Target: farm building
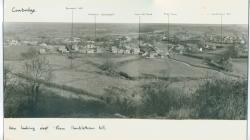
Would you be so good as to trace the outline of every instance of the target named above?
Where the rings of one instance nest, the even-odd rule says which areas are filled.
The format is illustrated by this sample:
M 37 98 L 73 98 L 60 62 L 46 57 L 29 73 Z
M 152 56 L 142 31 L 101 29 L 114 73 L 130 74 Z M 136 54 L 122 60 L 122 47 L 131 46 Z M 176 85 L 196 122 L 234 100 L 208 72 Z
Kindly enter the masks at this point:
M 122 49 L 118 49 L 117 53 L 120 54 L 124 54 L 124 50 Z
M 22 43 L 26 45 L 35 46 L 39 43 L 36 41 L 23 41 Z
M 39 54 L 45 54 L 46 53 L 46 49 L 42 48 L 39 50 Z
M 38 45 L 42 47 L 47 47 L 47 44 L 46 43 L 42 43 Z
M 160 55 L 156 52 L 150 52 L 146 58 L 154 58 Z
M 185 49 L 186 48 L 182 45 L 177 45 L 177 47 L 175 47 L 175 52 L 180 54 L 184 54 L 183 53 Z
M 132 54 L 139 54 L 140 52 L 140 48 L 133 48 L 132 50 Z
M 95 52 L 95 50 L 93 49 L 87 49 L 87 53 L 90 54 L 94 54 Z
M 102 48 L 98 47 L 95 49 L 96 54 L 97 53 L 103 53 L 104 51 Z
M 45 47 L 47 53 L 56 53 L 56 48 L 53 46 L 49 45 Z
M 83 48 L 79 50 L 79 54 L 80 53 L 86 54 L 87 53 L 87 49 L 85 48 Z
M 16 40 L 9 40 L 11 41 L 7 41 L 7 44 L 10 46 L 14 46 L 18 45 L 19 42 Z
M 125 49 L 124 52 L 124 54 L 130 54 L 132 52 L 128 49 Z
M 63 54 L 64 53 L 68 53 L 69 52 L 66 48 L 66 47 L 62 45 L 63 46 L 57 46 L 59 52 Z
M 111 52 L 114 53 L 118 53 L 118 51 L 117 47 L 113 46 L 111 48 Z
M 78 45 L 74 44 L 76 45 L 73 45 L 71 49 L 75 51 L 78 51 L 79 49 Z

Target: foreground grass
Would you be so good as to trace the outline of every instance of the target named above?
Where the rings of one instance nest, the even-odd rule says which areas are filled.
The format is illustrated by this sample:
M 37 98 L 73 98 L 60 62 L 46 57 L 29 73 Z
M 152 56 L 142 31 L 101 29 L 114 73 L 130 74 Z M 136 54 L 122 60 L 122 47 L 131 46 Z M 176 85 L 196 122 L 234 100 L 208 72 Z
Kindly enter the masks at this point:
M 242 119 L 246 119 L 247 111 L 247 81 L 230 80 L 220 79 L 215 79 L 213 80 L 208 80 L 202 84 L 196 92 L 195 96 L 195 100 L 194 102 L 198 104 L 196 105 L 198 117 L 204 119 L 237 119 L 235 120 Z
M 151 118 L 174 119 L 220 119 L 239 120 L 246 119 L 247 111 L 247 81 L 245 80 L 219 79 L 215 78 L 214 79 L 204 80 L 200 85 L 197 90 L 190 94 L 185 93 L 184 89 L 170 87 L 171 82 L 167 81 L 161 81 L 161 80 L 141 86 L 143 93 L 138 101 L 134 95 L 127 94 L 126 90 L 122 88 L 112 87 L 106 89 L 104 94 L 100 99 L 92 100 L 85 100 L 81 98 L 68 98 L 59 96 L 48 90 L 44 90 L 39 96 L 38 104 L 36 110 L 31 111 L 31 106 L 29 103 L 29 95 L 27 95 L 25 90 L 21 86 L 7 90 L 5 94 L 8 94 L 8 98 L 5 101 L 4 108 L 5 106 L 5 117 L 68 117 L 113 118 Z
M 75 98 L 71 98 L 59 96 L 55 94 L 51 91 L 47 90 L 44 92 L 40 93 L 39 99 L 37 105 L 37 107 L 35 111 L 31 109 L 31 103 L 28 101 L 30 100 L 23 90 L 19 90 L 18 95 L 10 95 L 11 98 L 8 98 L 5 102 L 5 117 L 21 117 L 19 118 L 26 117 L 91 117 L 106 116 L 105 113 L 106 107 L 105 103 L 99 100 L 86 100 Z M 12 93 L 10 94 L 14 94 L 16 93 Z

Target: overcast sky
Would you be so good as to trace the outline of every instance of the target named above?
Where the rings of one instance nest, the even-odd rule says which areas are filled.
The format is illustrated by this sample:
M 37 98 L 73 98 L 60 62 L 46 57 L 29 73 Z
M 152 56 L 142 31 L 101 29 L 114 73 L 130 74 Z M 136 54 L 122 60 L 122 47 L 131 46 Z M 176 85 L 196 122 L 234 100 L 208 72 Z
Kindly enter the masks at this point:
M 67 7 L 82 7 L 83 9 L 74 11 L 74 22 L 94 22 L 94 17 L 87 14 L 92 13 L 100 13 L 108 14 L 113 13 L 113 16 L 97 16 L 97 22 L 100 23 L 106 22 L 117 23 L 138 23 L 138 16 L 134 15 L 136 13 L 152 13 L 152 16 L 141 16 L 141 22 L 150 23 L 150 22 L 157 23 L 167 23 L 167 16 L 164 16 L 164 12 L 167 13 L 173 13 L 178 15 L 170 16 L 170 23 L 192 23 L 215 24 L 219 24 L 221 20 L 219 16 L 210 15 L 213 13 L 229 13 L 231 14 L 223 17 L 223 24 L 247 24 L 248 20 L 248 0 L 5 0 L 5 21 L 8 22 L 71 22 L 71 11 L 64 8 Z M 17 12 L 12 12 L 13 7 L 15 9 L 27 8 L 36 9 L 37 12 L 31 14 L 27 12 L 23 13 Z

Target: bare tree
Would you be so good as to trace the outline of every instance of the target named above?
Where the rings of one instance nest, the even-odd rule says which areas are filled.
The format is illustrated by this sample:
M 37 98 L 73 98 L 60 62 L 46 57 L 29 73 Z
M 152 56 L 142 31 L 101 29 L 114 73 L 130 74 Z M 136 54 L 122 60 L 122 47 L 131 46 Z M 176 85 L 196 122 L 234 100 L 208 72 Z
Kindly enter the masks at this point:
M 4 73 L 3 78 L 3 82 L 4 92 L 6 92 L 7 85 L 9 84 L 10 76 L 10 70 L 8 66 L 4 66 L 4 68 L 3 73 L 4 71 L 3 75 Z
M 14 90 L 16 83 L 16 81 L 13 74 L 12 73 L 11 69 L 8 65 L 4 65 L 3 76 L 3 80 L 4 96 L 4 100 L 6 101 L 9 96 L 9 95 L 11 91 L 9 90 Z
M 26 89 L 29 94 L 30 98 L 30 104 L 33 112 L 34 111 L 35 111 L 39 97 L 40 92 L 40 88 L 42 83 L 41 81 L 45 81 L 46 82 L 51 80 L 52 74 L 52 69 L 50 65 L 48 60 L 44 57 L 40 56 L 38 56 L 26 61 L 26 62 L 24 66 L 24 74 L 26 78 Z

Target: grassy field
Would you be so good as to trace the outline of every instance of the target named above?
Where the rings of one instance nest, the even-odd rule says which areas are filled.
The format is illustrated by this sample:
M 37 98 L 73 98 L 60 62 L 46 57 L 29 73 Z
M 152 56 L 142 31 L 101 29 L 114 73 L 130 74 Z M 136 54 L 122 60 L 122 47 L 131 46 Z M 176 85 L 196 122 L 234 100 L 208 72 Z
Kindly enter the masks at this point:
M 67 117 L 108 118 L 112 117 L 119 118 L 190 119 L 245 119 L 247 107 L 247 60 L 245 56 L 240 59 L 232 59 L 232 72 L 227 72 L 222 69 L 215 69 L 213 65 L 209 66 L 202 58 L 211 58 L 215 59 L 227 50 L 223 48 L 210 51 L 205 50 L 201 53 L 194 54 L 190 53 L 192 56 L 175 54 L 172 58 L 158 58 L 150 59 L 142 57 L 138 55 L 105 54 L 75 54 L 73 61 L 65 54 L 54 54 L 42 55 L 48 60 L 52 70 L 51 81 L 45 79 L 46 75 L 50 73 L 46 68 L 48 68 L 47 61 L 36 55 L 32 57 L 28 52 L 30 48 L 29 46 L 23 46 L 21 42 L 21 45 L 13 47 L 4 47 L 4 64 L 5 68 L 9 67 L 12 73 L 6 75 L 7 69 L 5 70 L 4 76 L 11 79 L 5 84 L 4 101 L 5 117 L 9 118 L 16 117 Z M 70 33 L 71 24 L 63 23 L 6 23 L 4 35 L 6 40 L 36 41 L 52 45 L 63 44 L 64 40 L 71 37 Z M 116 39 L 120 36 L 127 36 L 133 39 L 131 43 L 136 43 L 134 39 L 138 38 L 138 24 L 97 24 L 97 42 L 108 42 Z M 167 29 L 165 24 L 141 24 L 142 42 L 149 41 L 154 46 L 163 50 L 168 51 L 168 47 L 167 42 L 160 41 Z M 204 33 L 220 34 L 220 26 L 210 25 L 177 25 L 171 25 L 171 34 L 176 35 L 177 39 L 183 32 L 191 38 L 202 39 Z M 93 24 L 74 24 L 74 35 L 82 40 L 83 43 L 94 38 Z M 229 25 L 224 28 L 224 34 L 247 34 L 247 25 L 240 26 Z M 41 72 L 42 68 L 36 65 L 40 62 L 45 65 L 45 73 L 42 79 L 36 80 L 37 73 Z M 24 65 L 30 58 L 28 66 L 31 66 L 28 74 L 22 74 L 24 71 Z M 33 71 L 36 75 L 32 75 Z M 38 48 L 38 46 L 32 46 Z
M 198 78 L 206 76 L 207 74 L 211 74 L 215 75 L 220 73 L 208 69 L 198 68 L 188 65 L 188 64 L 173 60 L 166 58 L 164 59 L 144 59 L 132 62 L 122 66 L 118 68 L 121 71 L 123 71 L 129 74 L 130 75 L 136 76 L 140 76 L 144 74 L 160 76 L 161 77 L 193 77 Z
M 235 75 L 242 77 L 246 77 L 247 75 L 248 60 L 245 58 L 233 58 L 232 61 L 232 71 L 227 73 Z M 174 55 L 173 58 L 180 61 L 193 65 L 199 67 L 205 67 L 209 68 L 214 69 L 214 68 L 206 64 L 205 60 L 191 57 L 182 55 Z M 215 73 L 210 73 L 213 74 Z
M 231 73 L 242 75 L 243 77 L 247 77 L 248 69 L 248 60 L 246 59 L 234 59 L 232 60 L 233 66 L 233 72 Z
M 176 55 L 174 60 L 166 58 L 162 59 L 149 59 L 134 55 L 130 55 L 94 54 L 84 54 L 80 55 L 72 61 L 73 66 L 71 69 L 71 60 L 67 56 L 58 54 L 54 54 L 52 55 L 45 55 L 51 65 L 53 69 L 53 75 L 52 82 L 62 85 L 65 85 L 85 90 L 91 93 L 98 95 L 105 95 L 108 88 L 117 87 L 126 90 L 128 94 L 141 94 L 141 86 L 145 84 L 145 83 L 149 83 L 155 80 L 154 78 L 161 77 L 169 77 L 181 79 L 178 82 L 172 84 L 173 87 L 187 87 L 188 90 L 196 87 L 200 80 L 209 76 L 220 77 L 226 76 L 223 73 L 208 69 L 196 67 L 188 64 L 192 64 L 200 66 L 206 66 L 202 60 L 190 57 L 180 55 Z M 6 48 L 5 64 L 9 66 L 16 72 L 22 72 L 24 62 L 21 58 L 21 53 L 25 52 L 25 49 L 15 54 L 7 54 L 14 50 L 11 49 L 18 49 L 16 48 Z M 140 77 L 139 79 L 131 80 L 121 77 L 113 77 L 105 74 L 101 68 L 100 70 L 100 66 L 107 61 L 111 61 L 116 67 L 116 71 L 121 72 L 127 73 L 129 76 L 137 78 Z M 234 60 L 234 72 L 237 73 L 246 74 L 247 70 L 246 62 L 244 59 Z M 196 78 L 197 80 L 184 80 L 186 78 Z M 144 78 L 142 77 L 152 76 L 155 77 L 151 79 L 149 78 Z
M 21 60 L 23 59 L 21 54 L 26 52 L 32 47 L 24 46 L 14 46 L 12 47 L 4 47 L 4 59 L 8 61 L 9 60 Z

